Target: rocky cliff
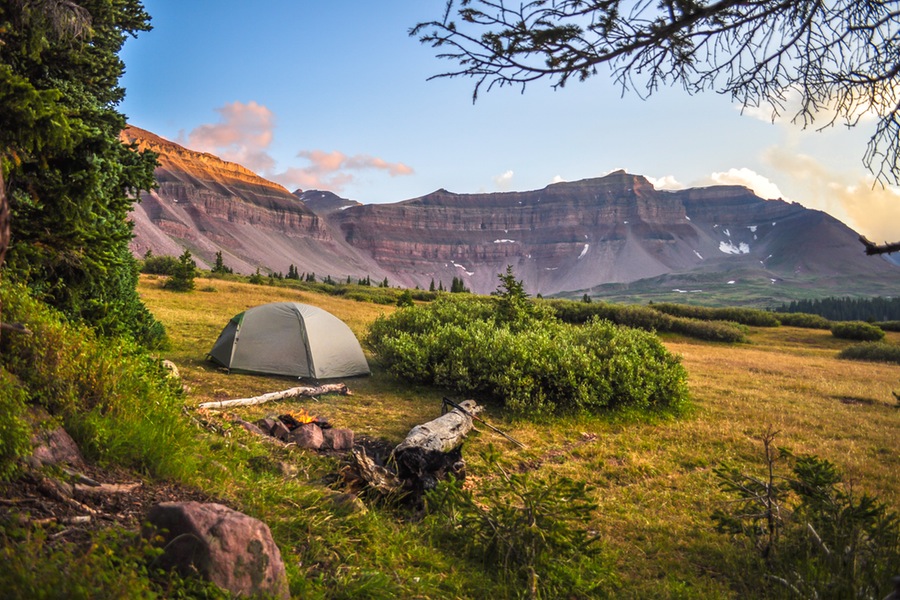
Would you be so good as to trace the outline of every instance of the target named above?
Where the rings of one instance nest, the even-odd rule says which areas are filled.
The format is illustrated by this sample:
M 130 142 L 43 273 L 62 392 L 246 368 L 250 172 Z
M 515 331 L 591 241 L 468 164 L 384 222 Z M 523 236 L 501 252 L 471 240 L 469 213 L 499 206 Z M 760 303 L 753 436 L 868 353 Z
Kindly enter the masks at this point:
M 619 171 L 601 178 L 554 184 L 536 191 L 486 194 L 457 194 L 442 189 L 421 197 L 390 204 L 364 205 L 320 190 L 290 192 L 234 164 L 188 150 L 132 127 L 122 136 L 160 154 L 159 189 L 145 196 L 134 212 L 136 227 L 135 254 L 150 248 L 156 253 L 180 254 L 184 246 L 208 263 L 219 249 L 235 271 L 249 273 L 258 268 L 286 272 L 291 263 L 301 271 L 343 279 L 368 275 L 377 280 L 387 277 L 393 285 L 428 287 L 432 280 L 445 286 L 459 276 L 471 290 L 484 293 L 497 289 L 497 275 L 511 265 L 530 293 L 547 295 L 616 283 L 621 284 L 658 279 L 665 286 L 699 277 L 731 285 L 746 277 L 782 286 L 836 285 L 849 279 L 900 283 L 900 269 L 882 259 L 865 257 L 853 231 L 829 215 L 779 200 L 762 200 L 741 186 L 721 186 L 672 192 L 656 190 L 644 177 Z
M 149 250 L 158 255 L 178 255 L 187 247 L 202 268 L 213 264 L 215 252 L 222 251 L 225 264 L 237 272 L 252 273 L 257 269 L 286 272 L 292 263 L 301 271 L 328 274 L 339 272 L 361 276 L 368 274 L 373 266 L 342 249 L 342 244 L 335 240 L 320 217 L 288 190 L 259 176 L 240 165 L 222 160 L 210 154 L 195 152 L 136 127 L 129 127 L 120 134 L 123 141 L 136 144 L 139 149 L 157 152 L 159 164 L 155 172 L 158 189 L 143 194 L 130 215 L 135 225 L 132 251 L 140 257 Z

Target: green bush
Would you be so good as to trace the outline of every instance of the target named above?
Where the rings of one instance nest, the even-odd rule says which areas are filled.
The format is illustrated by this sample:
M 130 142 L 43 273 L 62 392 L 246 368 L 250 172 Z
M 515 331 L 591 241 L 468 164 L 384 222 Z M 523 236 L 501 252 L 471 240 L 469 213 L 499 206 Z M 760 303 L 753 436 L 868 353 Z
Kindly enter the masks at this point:
M 835 322 L 831 328 L 832 335 L 837 338 L 843 339 L 863 341 L 878 341 L 884 338 L 885 334 L 883 330 L 872 324 L 860 321 Z
M 845 359 L 878 362 L 884 362 L 900 364 L 900 345 L 886 342 L 865 342 L 863 343 L 854 345 L 844 349 L 838 354 L 838 358 Z
M 0 290 L 5 319 L 24 323 L 34 335 L 3 335 L 0 345 L 0 365 L 13 375 L 30 400 L 60 419 L 87 456 L 160 476 L 186 475 L 194 469 L 191 463 L 193 435 L 181 413 L 183 403 L 180 383 L 168 378 L 162 365 L 132 340 L 125 338 L 100 339 L 87 327 L 69 323 L 57 312 L 30 297 L 25 288 L 4 282 Z
M 429 305 L 400 309 L 388 317 L 380 317 L 371 326 L 368 342 L 388 370 L 397 377 L 446 387 L 464 394 L 479 394 L 497 399 L 515 414 L 536 416 L 624 408 L 678 410 L 687 400 L 686 373 L 677 358 L 670 354 L 653 334 L 595 319 L 582 326 L 567 325 L 543 311 L 523 313 L 512 323 L 500 320 L 510 311 L 500 311 L 501 298 L 442 297 Z
M 758 309 L 731 307 L 707 307 L 667 303 L 651 304 L 652 309 L 674 316 L 709 321 L 726 321 L 735 322 L 743 325 L 761 327 L 776 327 L 780 325 L 779 319 L 774 313 Z
M 732 343 L 739 343 L 748 341 L 744 332 L 737 324 L 714 321 L 703 321 L 690 318 L 673 316 L 660 312 L 649 306 L 615 304 L 599 302 L 595 303 L 576 302 L 569 300 L 550 300 L 545 304 L 553 309 L 558 318 L 567 323 L 582 324 L 593 318 L 606 319 L 616 324 L 659 333 L 675 333 L 699 340 Z
M 5 566 L 0 572 L 0 586 L 7 598 L 60 598 L 73 599 L 116 598 L 141 599 L 166 598 L 189 598 L 226 599 L 232 597 L 213 584 L 196 577 L 181 577 L 173 570 L 153 569 L 153 561 L 162 552 L 134 534 L 115 528 L 95 534 L 90 544 L 85 547 L 72 543 L 51 541 L 43 530 L 36 527 L 34 531 L 18 531 L 0 530 L 0 558 Z
M 10 480 L 18 471 L 18 460 L 28 455 L 31 449 L 31 431 L 25 419 L 27 392 L 15 378 L 0 366 L 0 481 Z
M 150 256 L 145 258 L 141 263 L 140 268 L 140 272 L 145 274 L 166 275 L 172 275 L 179 269 L 181 264 L 178 258 L 173 256 L 161 255 L 163 256 Z
M 874 324 L 884 331 L 896 332 L 900 331 L 900 321 L 883 321 L 881 322 L 877 322 Z
M 587 527 L 595 507 L 584 484 L 553 476 L 547 481 L 538 480 L 527 473 L 509 474 L 499 467 L 496 473 L 482 480 L 477 496 L 454 481 L 443 482 L 426 494 L 426 523 L 436 541 L 455 553 L 461 551 L 496 573 L 502 587 L 530 591 L 530 597 L 553 598 L 602 598 L 616 582 L 611 570 L 597 556 L 600 550 Z
M 831 330 L 832 322 L 824 317 L 818 315 L 807 313 L 777 313 L 777 317 L 783 326 L 802 328 Z
M 871 496 L 856 493 L 851 485 L 845 484 L 836 465 L 814 456 L 797 457 L 773 445 L 774 433 L 769 432 L 763 439 L 766 452 L 765 474 L 747 475 L 732 467 L 722 467 L 715 470 L 721 486 L 732 498 L 726 507 L 712 514 L 718 530 L 731 535 L 748 562 L 744 582 L 748 589 L 741 595 L 746 597 L 803 598 L 854 598 L 881 599 L 892 589 L 891 579 L 900 571 L 900 515 Z M 789 474 L 782 474 L 778 463 L 787 463 L 791 468 Z

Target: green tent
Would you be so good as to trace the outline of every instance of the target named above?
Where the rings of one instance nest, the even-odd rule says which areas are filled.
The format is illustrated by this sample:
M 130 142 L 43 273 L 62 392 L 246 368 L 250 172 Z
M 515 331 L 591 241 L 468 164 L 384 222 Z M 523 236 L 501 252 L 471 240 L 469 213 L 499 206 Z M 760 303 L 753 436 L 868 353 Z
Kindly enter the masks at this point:
M 370 371 L 358 341 L 348 326 L 336 317 L 324 310 L 313 306 L 294 302 L 278 302 L 253 307 L 233 317 L 223 330 L 207 357 L 213 362 L 236 372 L 269 374 L 321 379 L 362 375 L 368 375 Z

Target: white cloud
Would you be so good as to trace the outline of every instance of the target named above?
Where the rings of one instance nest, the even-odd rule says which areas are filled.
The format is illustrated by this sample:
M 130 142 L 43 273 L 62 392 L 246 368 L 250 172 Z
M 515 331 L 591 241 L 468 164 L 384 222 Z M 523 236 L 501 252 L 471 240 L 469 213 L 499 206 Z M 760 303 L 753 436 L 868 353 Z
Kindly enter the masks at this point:
M 501 190 L 508 190 L 514 176 L 514 171 L 508 170 L 502 174 L 494 177 L 493 179 L 496 186 L 498 188 Z
M 646 177 L 649 182 L 658 190 L 680 190 L 685 188 L 685 186 L 677 180 L 675 176 L 671 175 L 666 175 L 658 178 L 650 177 Z
M 551 183 L 553 184 L 565 182 L 566 180 L 559 175 L 556 175 L 552 178 Z
M 709 178 L 712 183 L 718 185 L 741 185 L 749 188 L 758 196 L 765 199 L 776 199 L 785 197 L 777 185 L 764 176 L 759 174 L 752 170 L 747 168 L 732 168 L 725 172 L 715 172 L 711 174 Z

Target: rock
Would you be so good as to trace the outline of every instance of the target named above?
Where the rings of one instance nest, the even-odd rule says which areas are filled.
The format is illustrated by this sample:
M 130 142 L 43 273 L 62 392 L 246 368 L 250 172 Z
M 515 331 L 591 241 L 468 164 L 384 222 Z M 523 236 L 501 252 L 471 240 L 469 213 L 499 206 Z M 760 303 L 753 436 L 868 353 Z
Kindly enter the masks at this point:
M 248 422 L 240 419 L 236 419 L 232 422 L 239 425 L 249 432 L 253 433 L 257 435 L 269 435 L 263 431 L 260 427 L 253 423 Z
M 291 432 L 289 440 L 295 443 L 300 447 L 317 450 L 323 446 L 324 438 L 321 428 L 312 423 L 305 423 L 295 429 Z
M 61 426 L 51 431 L 40 431 L 33 436 L 32 441 L 35 446 L 32 456 L 28 463 L 35 467 L 39 467 L 44 464 L 54 465 L 67 464 L 74 467 L 83 467 L 85 463 L 77 445 L 68 433 Z
M 284 442 L 288 442 L 291 441 L 291 432 L 285 424 L 277 419 L 270 433 L 274 437 Z
M 273 435 L 273 429 L 278 421 L 272 418 L 264 418 L 256 421 L 255 425 L 268 435 Z
M 175 569 L 185 576 L 196 573 L 234 595 L 266 595 L 278 598 L 290 598 L 285 569 L 279 550 L 272 538 L 269 527 L 263 522 L 220 504 L 191 502 L 165 502 L 152 507 L 147 518 L 149 525 L 144 531 L 145 538 L 159 533 L 164 552 L 157 562 L 162 568 Z
M 339 451 L 347 451 L 353 448 L 354 440 L 354 432 L 349 429 L 342 429 L 333 428 L 323 431 L 324 443 L 324 447 Z

